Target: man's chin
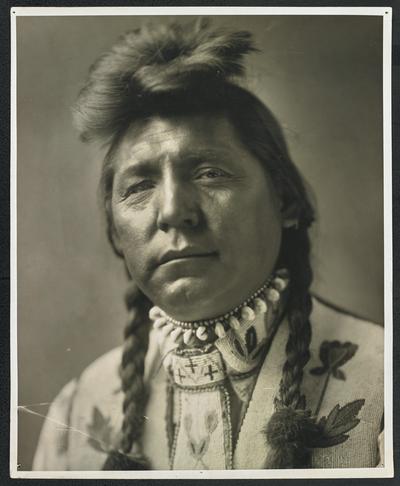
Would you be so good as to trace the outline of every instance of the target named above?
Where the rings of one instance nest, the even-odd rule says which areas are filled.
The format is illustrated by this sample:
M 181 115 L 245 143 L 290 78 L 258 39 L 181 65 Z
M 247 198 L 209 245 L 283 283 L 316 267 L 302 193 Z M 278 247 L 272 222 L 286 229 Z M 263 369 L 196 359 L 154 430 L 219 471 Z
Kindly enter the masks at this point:
M 172 282 L 163 284 L 162 289 L 162 293 L 160 296 L 160 307 L 172 317 L 179 320 L 191 321 L 205 318 L 207 314 L 207 305 L 215 296 L 215 291 L 213 292 L 214 285 L 208 279 L 190 276 L 191 277 L 182 277 Z

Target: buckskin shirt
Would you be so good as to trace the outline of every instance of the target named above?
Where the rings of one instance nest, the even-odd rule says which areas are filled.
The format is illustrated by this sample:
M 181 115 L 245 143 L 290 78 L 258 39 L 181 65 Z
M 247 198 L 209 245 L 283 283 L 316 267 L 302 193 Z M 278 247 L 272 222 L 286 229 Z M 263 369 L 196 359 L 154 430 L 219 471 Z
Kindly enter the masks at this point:
M 145 363 L 145 372 L 150 390 L 142 443 L 143 450 L 153 469 L 263 469 L 268 450 L 265 434 L 265 427 L 274 410 L 274 401 L 282 374 L 288 333 L 287 322 L 283 318 L 259 366 L 251 367 L 257 358 L 257 343 L 263 340 L 262 325 L 257 323 L 244 329 L 252 338 L 242 340 L 248 346 L 246 360 L 249 370 L 228 374 L 225 361 L 233 366 L 235 357 L 229 350 L 228 343 L 220 341 L 204 356 L 173 356 L 170 374 L 163 366 L 154 330 L 150 332 L 149 346 Z M 327 416 L 338 403 L 339 407 L 357 400 L 365 400 L 359 413 L 360 423 L 348 433 L 348 439 L 337 445 L 312 449 L 312 468 L 346 468 L 383 466 L 382 437 L 384 383 L 383 374 L 383 327 L 339 312 L 313 298 L 311 358 L 304 371 L 302 390 L 307 400 L 307 408 L 314 411 L 319 408 L 318 417 Z M 81 376 L 66 385 L 51 406 L 41 434 L 33 466 L 33 470 L 100 470 L 121 429 L 123 396 L 118 373 L 122 348 L 117 348 L 102 356 L 86 369 Z M 229 395 L 226 391 L 228 382 L 241 402 L 241 411 L 232 428 Z

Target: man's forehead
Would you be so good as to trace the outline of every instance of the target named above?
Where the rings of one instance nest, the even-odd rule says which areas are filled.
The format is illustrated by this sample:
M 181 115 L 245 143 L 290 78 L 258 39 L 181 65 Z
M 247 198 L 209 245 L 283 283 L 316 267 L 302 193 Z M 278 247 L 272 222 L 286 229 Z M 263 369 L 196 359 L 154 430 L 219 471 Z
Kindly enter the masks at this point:
M 150 159 L 156 159 L 167 155 L 172 158 L 181 156 L 200 157 L 221 155 L 232 150 L 233 137 L 229 124 L 226 120 L 219 118 L 213 120 L 210 116 L 194 117 L 188 117 L 174 118 L 155 118 L 150 120 L 145 124 L 133 126 L 126 135 L 121 146 L 121 155 L 124 160 L 139 161 Z

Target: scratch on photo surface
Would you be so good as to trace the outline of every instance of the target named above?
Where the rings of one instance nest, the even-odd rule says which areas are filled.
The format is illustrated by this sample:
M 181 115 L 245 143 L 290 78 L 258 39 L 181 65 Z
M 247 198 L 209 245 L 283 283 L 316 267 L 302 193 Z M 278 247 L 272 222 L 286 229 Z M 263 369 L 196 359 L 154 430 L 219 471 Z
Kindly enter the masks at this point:
M 37 404 L 29 405 L 19 405 L 17 408 L 18 411 L 24 412 L 35 416 L 40 417 L 47 421 L 51 422 L 58 426 L 57 430 L 64 431 L 68 430 L 80 434 L 88 439 L 93 440 L 104 446 L 104 452 L 108 451 L 108 447 L 109 445 L 100 440 L 98 437 L 95 437 L 81 430 L 76 428 L 43 414 L 29 408 L 30 406 L 34 406 L 49 405 L 49 401 Z M 118 448 L 119 453 L 128 457 L 131 457 L 131 455 L 126 453 Z M 149 418 L 145 416 L 146 420 Z
M 40 406 L 50 406 L 52 402 L 41 402 L 37 403 L 21 405 L 18 407 L 24 408 Z
M 74 432 L 76 432 L 88 438 L 91 438 L 95 440 L 99 440 L 96 438 L 94 438 L 85 432 L 48 416 L 31 409 L 29 406 L 21 405 L 18 406 L 18 411 L 20 411 L 36 416 L 40 417 L 59 426 L 61 430 L 70 430 Z

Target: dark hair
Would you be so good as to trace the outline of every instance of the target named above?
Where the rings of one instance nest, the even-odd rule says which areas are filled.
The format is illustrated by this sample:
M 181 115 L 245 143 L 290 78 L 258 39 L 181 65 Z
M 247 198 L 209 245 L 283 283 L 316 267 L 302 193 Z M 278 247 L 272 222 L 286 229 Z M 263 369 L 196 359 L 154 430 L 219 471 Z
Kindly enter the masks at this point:
M 305 400 L 301 393 L 303 369 L 309 359 L 311 298 L 309 291 L 312 279 L 308 230 L 315 217 L 300 175 L 290 158 L 280 126 L 268 108 L 255 96 L 238 83 L 243 71 L 243 56 L 255 50 L 250 32 L 240 31 L 212 30 L 206 18 L 193 23 L 155 26 L 148 25 L 127 34 L 92 66 L 87 82 L 80 94 L 74 111 L 76 124 L 83 140 L 100 140 L 109 147 L 103 166 L 101 186 L 109 238 L 117 255 L 122 256 L 113 243 L 113 225 L 110 202 L 113 180 L 113 157 L 121 139 L 131 123 L 156 115 L 207 113 L 222 113 L 228 117 L 244 145 L 257 157 L 272 179 L 284 206 L 294 208 L 297 227 L 284 229 L 278 263 L 288 268 L 291 278 L 287 307 L 289 334 L 279 393 L 275 400 L 276 414 L 282 409 L 305 410 Z M 125 332 L 125 343 L 121 367 L 121 375 L 125 398 L 123 407 L 124 417 L 119 451 L 111 452 L 103 469 L 140 469 L 149 466 L 140 451 L 140 440 L 147 394 L 143 380 L 143 365 L 145 348 L 139 335 L 151 303 L 138 289 L 134 289 L 128 304 L 134 315 Z M 299 447 L 296 438 L 290 453 L 271 436 L 265 433 L 273 451 L 266 460 L 266 467 L 305 467 L 309 459 L 307 453 Z M 129 462 L 125 457 L 131 452 L 132 444 L 136 444 L 134 460 Z

